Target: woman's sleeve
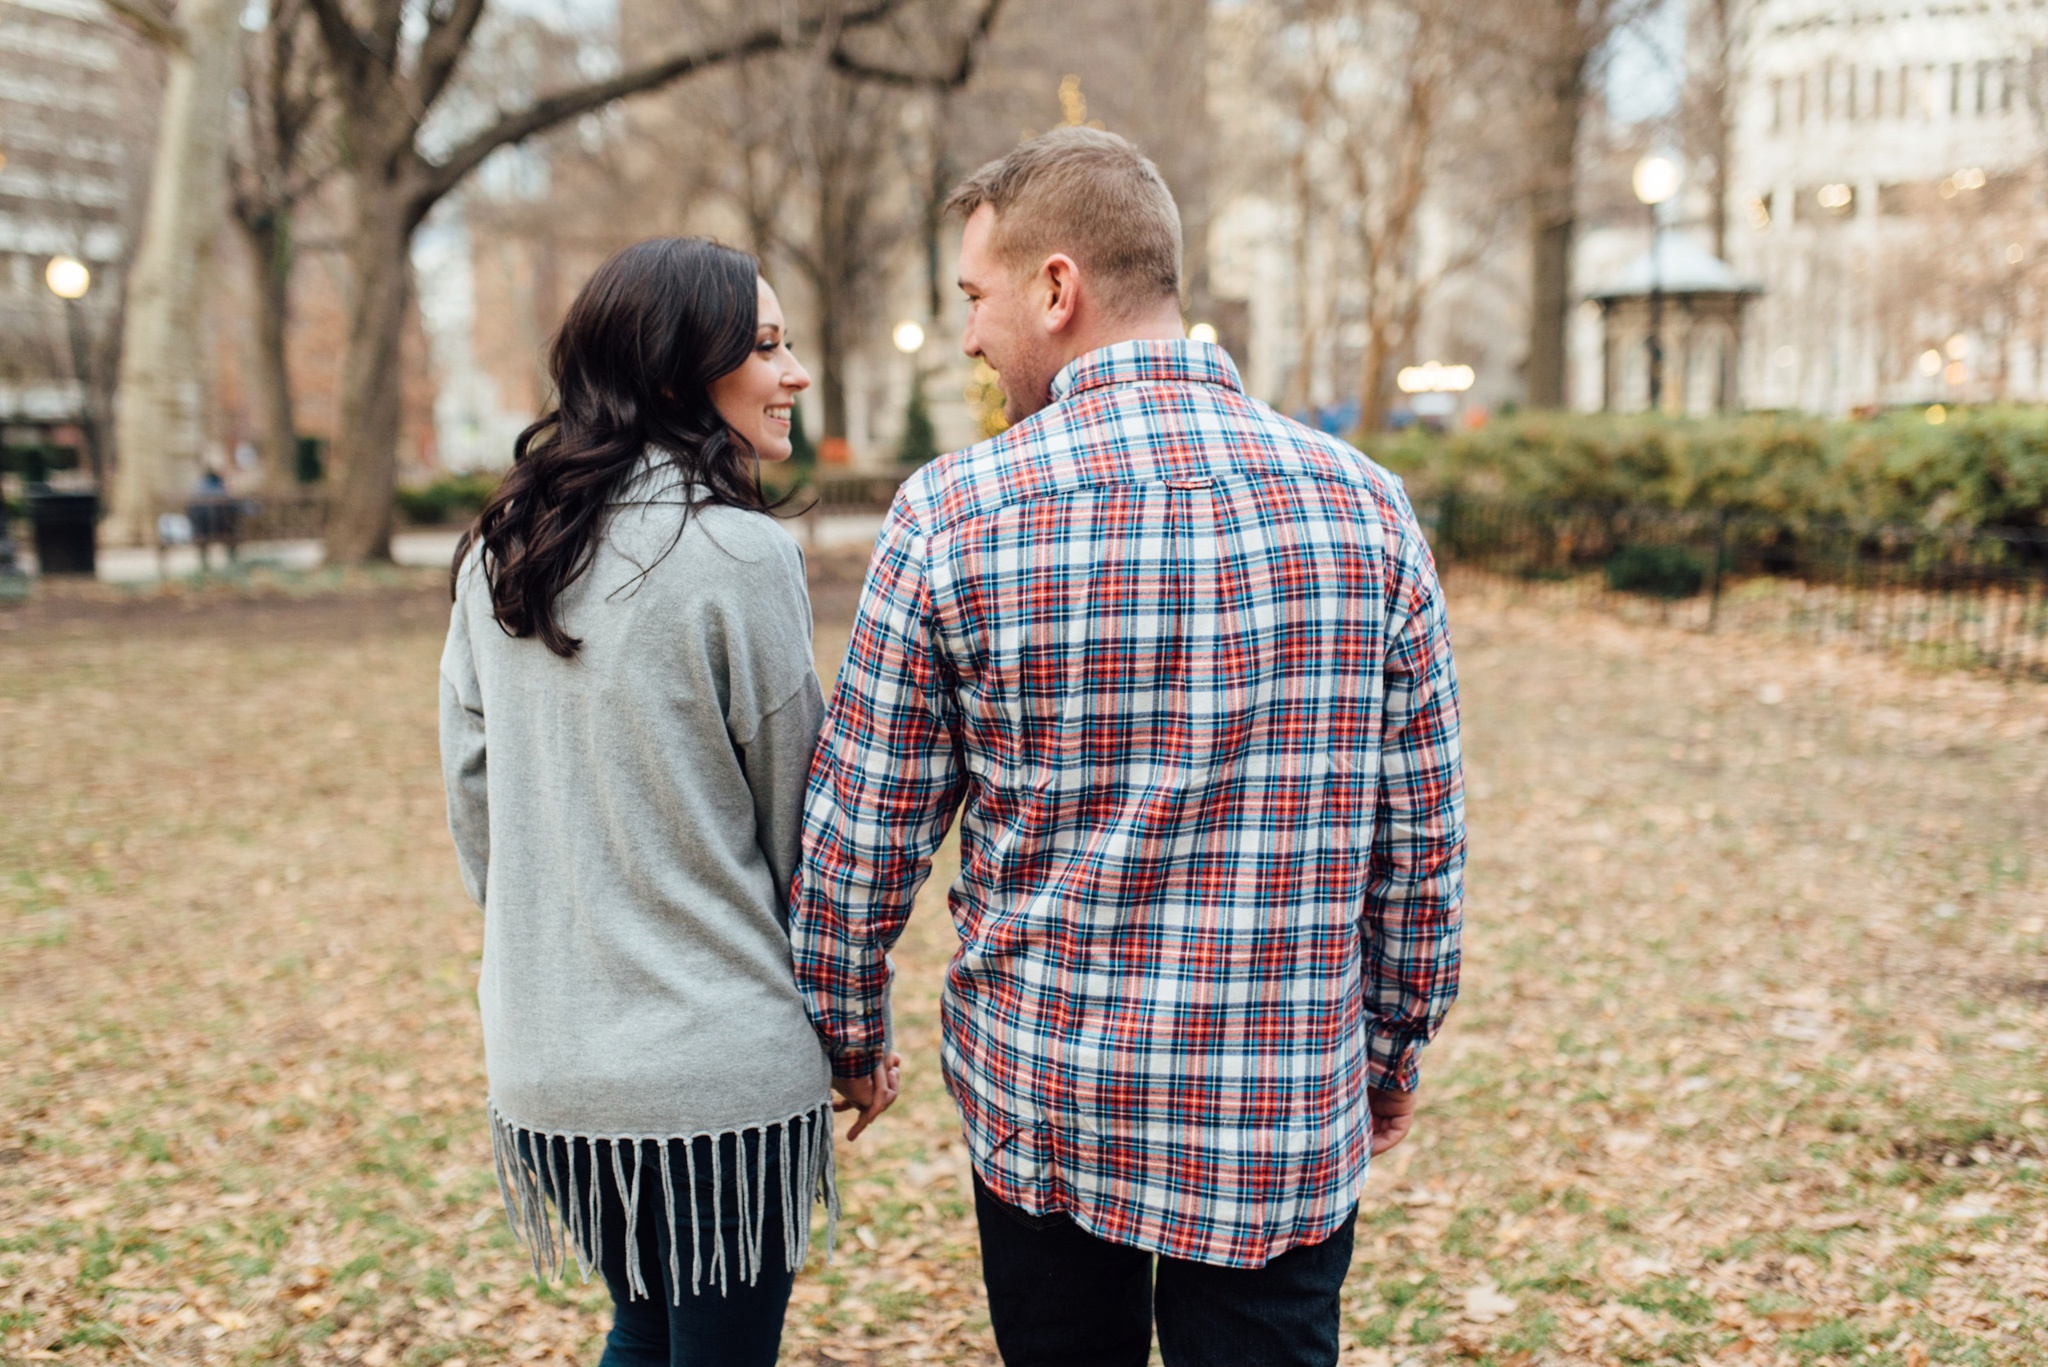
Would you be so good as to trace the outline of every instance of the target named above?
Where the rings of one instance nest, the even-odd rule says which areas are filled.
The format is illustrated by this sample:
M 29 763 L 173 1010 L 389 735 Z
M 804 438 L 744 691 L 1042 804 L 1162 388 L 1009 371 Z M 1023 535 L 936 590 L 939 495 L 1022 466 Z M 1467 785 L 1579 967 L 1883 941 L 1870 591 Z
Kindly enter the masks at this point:
M 746 629 L 739 635 L 747 658 L 732 660 L 734 743 L 752 794 L 758 843 L 775 880 L 778 918 L 786 925 L 790 888 L 800 856 L 804 797 L 809 769 L 823 719 L 824 704 L 814 665 L 810 605 L 799 553 L 791 546 L 786 576 L 748 604 Z
M 485 904 L 490 842 L 488 810 L 486 733 L 483 702 L 464 611 L 459 601 L 454 608 L 440 669 L 440 746 L 450 826 L 466 890 L 480 908 Z

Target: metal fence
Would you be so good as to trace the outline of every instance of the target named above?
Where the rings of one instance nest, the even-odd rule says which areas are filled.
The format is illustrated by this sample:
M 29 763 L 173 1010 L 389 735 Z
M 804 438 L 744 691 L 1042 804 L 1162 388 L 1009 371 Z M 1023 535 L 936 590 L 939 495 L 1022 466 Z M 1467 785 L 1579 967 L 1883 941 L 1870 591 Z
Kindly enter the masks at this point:
M 1781 632 L 1815 640 L 1896 649 L 1924 662 L 2048 676 L 2048 529 L 1939 532 L 1897 527 L 1868 527 L 1637 507 L 1545 506 L 1448 496 L 1418 508 L 1438 558 L 1448 573 L 1478 571 L 1505 582 L 1517 592 L 1608 606 L 1652 603 L 1663 620 L 1701 630 L 1728 628 Z

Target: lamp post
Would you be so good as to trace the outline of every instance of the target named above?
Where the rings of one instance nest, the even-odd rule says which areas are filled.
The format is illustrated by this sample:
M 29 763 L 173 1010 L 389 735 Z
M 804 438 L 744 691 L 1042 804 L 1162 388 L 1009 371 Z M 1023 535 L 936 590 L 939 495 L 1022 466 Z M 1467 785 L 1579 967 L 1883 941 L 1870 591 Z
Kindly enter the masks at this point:
M 44 283 L 62 303 L 73 377 L 80 387 L 79 426 L 85 438 L 87 459 L 97 483 L 102 478 L 98 425 L 94 411 L 90 350 L 80 314 L 81 302 L 92 287 L 92 274 L 84 263 L 72 257 L 60 255 L 52 258 L 46 266 Z
M 904 426 L 898 442 L 897 456 L 900 464 L 923 464 L 937 455 L 936 437 L 924 394 L 925 368 L 919 356 L 928 340 L 924 327 L 914 320 L 905 319 L 892 330 L 892 343 L 910 365 L 910 389 L 904 413 Z
M 1660 249 L 1662 229 L 1660 207 L 1677 195 L 1681 182 L 1681 174 L 1676 162 L 1660 154 L 1643 157 L 1636 165 L 1632 175 L 1632 188 L 1638 200 L 1649 209 L 1652 229 L 1650 252 L 1649 333 L 1647 340 L 1649 407 L 1653 413 L 1661 411 L 1663 382 L 1663 353 L 1661 337 L 1662 294 Z

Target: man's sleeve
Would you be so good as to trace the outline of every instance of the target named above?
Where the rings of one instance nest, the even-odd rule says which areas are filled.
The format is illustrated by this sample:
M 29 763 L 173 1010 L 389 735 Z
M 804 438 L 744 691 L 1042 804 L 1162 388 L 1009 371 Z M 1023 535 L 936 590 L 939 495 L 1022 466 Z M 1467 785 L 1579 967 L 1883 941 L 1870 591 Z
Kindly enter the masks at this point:
M 938 652 L 926 573 L 926 537 L 899 493 L 876 548 L 848 648 L 813 763 L 805 808 L 804 853 L 792 902 L 791 931 L 796 978 L 838 1077 L 867 1077 L 886 1054 L 887 953 L 899 936 L 964 790 L 954 699 Z
M 1410 1091 L 1419 1083 L 1418 1052 L 1437 1032 L 1458 991 L 1466 837 L 1456 680 L 1441 589 L 1431 557 L 1411 516 L 1404 519 L 1401 559 L 1388 626 L 1384 723 L 1377 812 L 1363 921 L 1366 1005 L 1372 1033 L 1368 1059 L 1369 1086 Z
M 490 846 L 485 715 L 463 607 L 459 603 L 454 607 L 440 668 L 440 746 L 449 823 L 466 890 L 479 907 L 484 906 Z

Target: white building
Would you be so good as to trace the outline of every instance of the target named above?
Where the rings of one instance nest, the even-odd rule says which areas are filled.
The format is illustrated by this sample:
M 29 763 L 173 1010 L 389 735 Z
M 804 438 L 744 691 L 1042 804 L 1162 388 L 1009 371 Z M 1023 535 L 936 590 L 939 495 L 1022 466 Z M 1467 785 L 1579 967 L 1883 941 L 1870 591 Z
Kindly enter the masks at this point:
M 1742 388 L 1748 406 L 1836 413 L 1885 404 L 2048 398 L 2035 270 L 2048 243 L 2036 164 L 2048 145 L 2027 86 L 2027 50 L 2048 25 L 2044 0 L 1759 0 L 1752 17 L 1731 160 L 1738 196 L 1728 254 L 1739 273 L 1766 289 L 1751 314 Z

